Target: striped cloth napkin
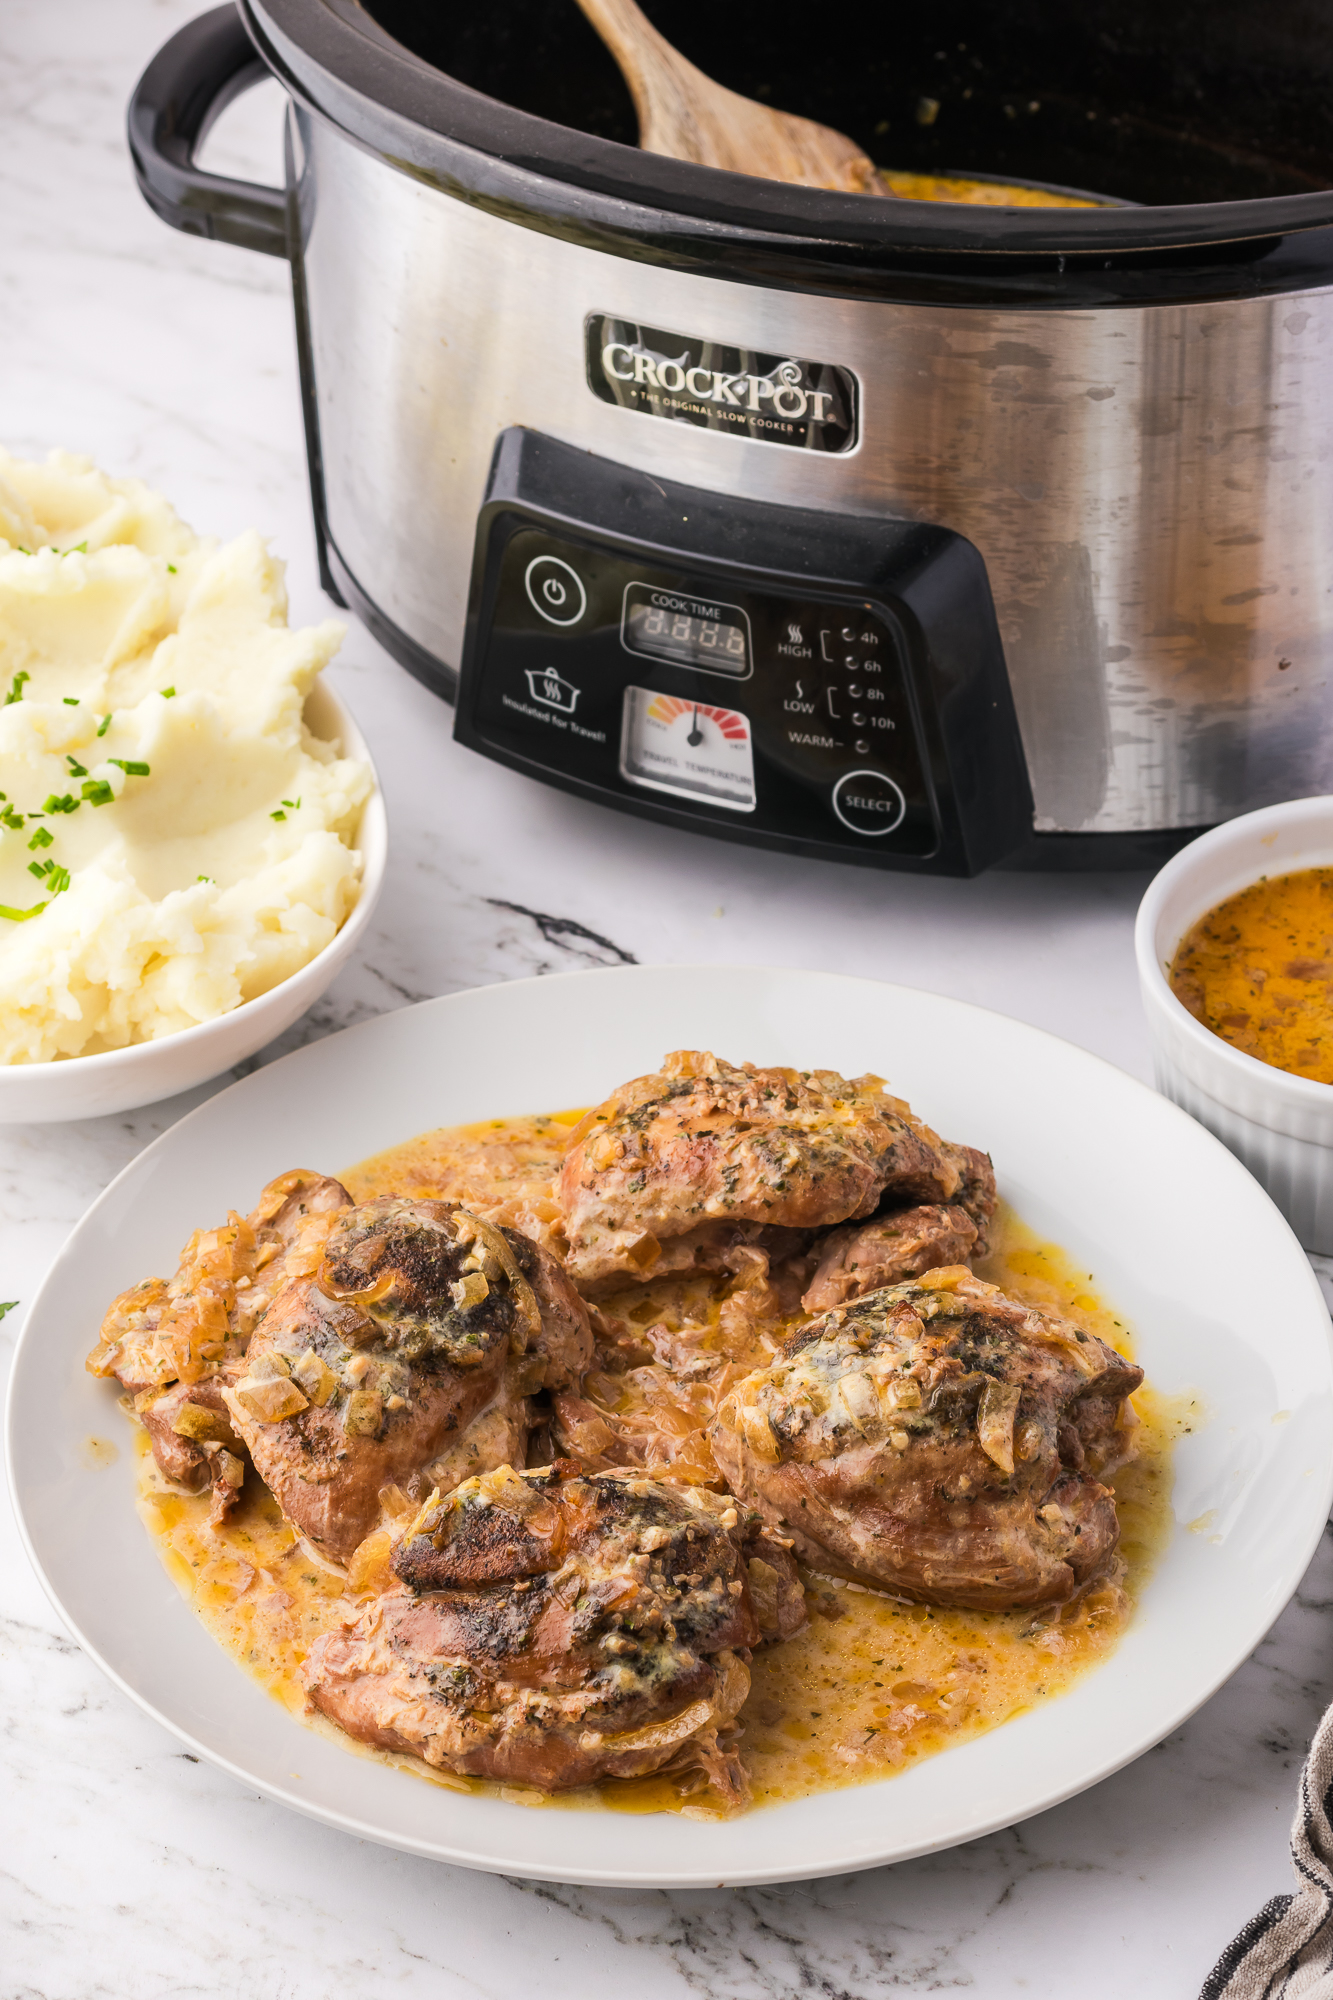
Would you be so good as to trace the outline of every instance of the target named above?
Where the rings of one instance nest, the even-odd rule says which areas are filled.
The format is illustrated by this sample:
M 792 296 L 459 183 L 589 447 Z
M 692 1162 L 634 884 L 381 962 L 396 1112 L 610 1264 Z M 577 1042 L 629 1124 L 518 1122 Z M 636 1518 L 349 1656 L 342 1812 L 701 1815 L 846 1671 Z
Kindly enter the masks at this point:
M 1298 1887 L 1295 1894 L 1276 1896 L 1245 1926 L 1223 1954 L 1202 1989 L 1201 2000 L 1333 2000 L 1333 1711 L 1331 1707 L 1320 1723 L 1302 1774 L 1300 1798 L 1291 1834 L 1291 1851 Z

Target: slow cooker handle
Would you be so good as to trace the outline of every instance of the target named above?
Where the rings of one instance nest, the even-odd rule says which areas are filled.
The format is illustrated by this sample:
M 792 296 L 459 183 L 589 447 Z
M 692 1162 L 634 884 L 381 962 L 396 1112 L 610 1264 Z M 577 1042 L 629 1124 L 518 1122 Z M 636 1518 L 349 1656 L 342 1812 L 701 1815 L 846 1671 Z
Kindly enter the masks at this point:
M 216 117 L 240 94 L 270 75 L 247 35 L 236 7 L 228 0 L 183 27 L 160 49 L 140 78 L 129 103 L 127 122 L 129 147 L 141 193 L 157 215 L 177 230 L 286 258 L 288 253 L 286 196 L 282 190 L 205 172 L 194 165 L 194 156 Z

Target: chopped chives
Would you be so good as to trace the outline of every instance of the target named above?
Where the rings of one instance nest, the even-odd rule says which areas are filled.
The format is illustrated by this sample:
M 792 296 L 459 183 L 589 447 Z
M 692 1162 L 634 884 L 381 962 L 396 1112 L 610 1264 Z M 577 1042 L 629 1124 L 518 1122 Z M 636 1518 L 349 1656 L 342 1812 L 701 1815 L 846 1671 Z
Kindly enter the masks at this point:
M 46 827 L 38 827 L 28 844 L 29 851 L 53 845 L 54 837 Z
M 173 698 L 177 694 L 174 685 L 165 688 L 160 691 L 164 698 Z
M 0 918 L 16 922 L 25 921 L 38 915 L 48 906 L 43 902 L 26 909 L 19 909 L 15 907 L 0 905 Z
M 32 678 L 27 670 L 19 670 L 13 677 L 8 693 L 5 697 L 3 705 L 11 705 L 23 699 L 22 692 L 24 685 Z
M 80 705 L 78 698 L 65 697 L 61 699 L 65 705 L 75 706 Z
M 66 760 L 70 767 L 71 776 L 84 777 L 88 775 L 87 768 L 77 761 L 73 755 L 66 753 Z
M 126 775 L 143 776 L 150 776 L 150 767 L 148 763 L 135 760 L 126 760 L 114 758 L 108 760 L 111 764 L 120 768 Z
M 110 724 L 112 717 L 109 711 L 103 718 L 96 733 L 99 738 L 104 736 Z
M 83 800 L 94 806 L 100 806 L 114 801 L 115 794 L 108 780 L 89 780 L 85 782 L 81 789 Z

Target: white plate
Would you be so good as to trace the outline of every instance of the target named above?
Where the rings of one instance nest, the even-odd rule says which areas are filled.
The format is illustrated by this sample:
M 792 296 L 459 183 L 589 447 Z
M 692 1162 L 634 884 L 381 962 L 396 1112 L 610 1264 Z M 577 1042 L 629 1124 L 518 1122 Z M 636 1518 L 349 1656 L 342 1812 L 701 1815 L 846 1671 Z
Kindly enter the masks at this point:
M 27 1547 L 57 1608 L 110 1677 L 192 1749 L 274 1798 L 351 1834 L 450 1862 L 548 1880 L 664 1886 L 766 1882 L 861 1869 L 969 1840 L 1060 1802 L 1126 1764 L 1175 1729 L 1250 1653 L 1291 1596 L 1317 1543 L 1333 1497 L 1333 1364 L 1327 1315 L 1307 1259 L 1271 1201 L 1219 1142 L 1172 1105 L 1101 1061 L 1020 1023 L 922 992 L 818 973 L 706 968 L 632 968 L 541 979 L 461 993 L 372 1021 L 299 1051 L 217 1095 L 158 1139 L 99 1198 L 62 1250 L 32 1307 L 15 1362 L 8 1419 L 9 1478 Z M 712 1047 L 733 1059 L 880 1072 L 939 1130 L 993 1152 L 1002 1191 L 1031 1226 L 1071 1249 L 1135 1327 L 1140 1357 L 1159 1390 L 1203 1392 L 1211 1419 L 1177 1447 L 1176 1533 L 1116 1654 L 1062 1697 L 890 1779 L 754 1812 L 730 1824 L 530 1808 L 450 1793 L 341 1749 L 304 1729 L 218 1648 L 170 1581 L 134 1510 L 131 1452 L 109 1469 L 88 1469 L 80 1451 L 89 1434 L 123 1436 L 110 1389 L 82 1369 L 107 1301 L 147 1273 L 167 1273 L 192 1229 L 252 1203 L 265 1180 L 294 1165 L 335 1171 L 429 1126 L 587 1103 L 682 1046 Z

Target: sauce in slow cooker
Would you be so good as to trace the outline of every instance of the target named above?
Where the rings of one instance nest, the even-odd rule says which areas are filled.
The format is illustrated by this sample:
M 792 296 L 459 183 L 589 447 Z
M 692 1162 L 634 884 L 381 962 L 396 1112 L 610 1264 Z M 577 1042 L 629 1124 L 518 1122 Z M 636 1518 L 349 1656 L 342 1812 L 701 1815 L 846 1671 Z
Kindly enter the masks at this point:
M 1314 868 L 1260 880 L 1214 907 L 1192 927 L 1178 946 L 1168 976 L 1173 993 L 1205 1027 L 1241 1051 L 1286 1072 L 1333 1084 L 1333 868 Z
M 1086 209 L 1104 205 L 1090 198 L 1061 194 L 1041 188 L 948 176 L 897 171 L 885 168 L 879 171 L 884 191 L 897 198 L 979 206 Z
M 1139 1458 L 1112 1478 L 1121 1522 L 1124 1569 L 1061 1611 L 983 1613 L 904 1604 L 863 1587 L 806 1571 L 809 1622 L 793 1639 L 755 1654 L 742 1750 L 757 1806 L 884 1777 L 999 1725 L 1042 1699 L 1060 1694 L 1113 1650 L 1171 1530 L 1171 1450 L 1175 1437 L 1197 1420 L 1191 1398 L 1168 1403 L 1146 1388 L 1133 1399 L 1141 1422 Z M 416 1760 L 354 1743 L 324 1718 L 307 1714 L 298 1671 L 317 1637 L 357 1610 L 356 1558 L 348 1574 L 311 1556 L 252 1473 L 238 1508 L 222 1528 L 209 1526 L 209 1496 L 179 1493 L 162 1475 L 138 1433 L 139 1509 L 168 1569 L 218 1642 L 290 1711 L 328 1739 L 457 1791 L 494 1794 L 524 1804 L 717 1817 L 723 1808 L 694 1776 L 615 1780 L 559 1796 L 436 1770 Z M 426 1134 L 363 1163 L 341 1177 L 358 1200 L 389 1189 L 528 1205 L 561 1155 L 575 1112 L 556 1117 L 502 1120 Z M 1002 1208 L 992 1251 L 978 1273 L 1031 1302 L 1069 1314 L 1125 1354 L 1132 1348 L 1128 1329 L 1096 1292 L 1092 1277 Z M 637 1309 L 660 1321 L 710 1308 L 697 1289 L 665 1282 L 637 1289 Z M 676 1397 L 680 1424 L 698 1430 L 698 1441 L 679 1469 L 685 1477 L 709 1471 L 698 1385 L 685 1384 Z M 755 1361 L 786 1326 L 755 1322 Z M 602 1378 L 608 1398 L 623 1378 Z

